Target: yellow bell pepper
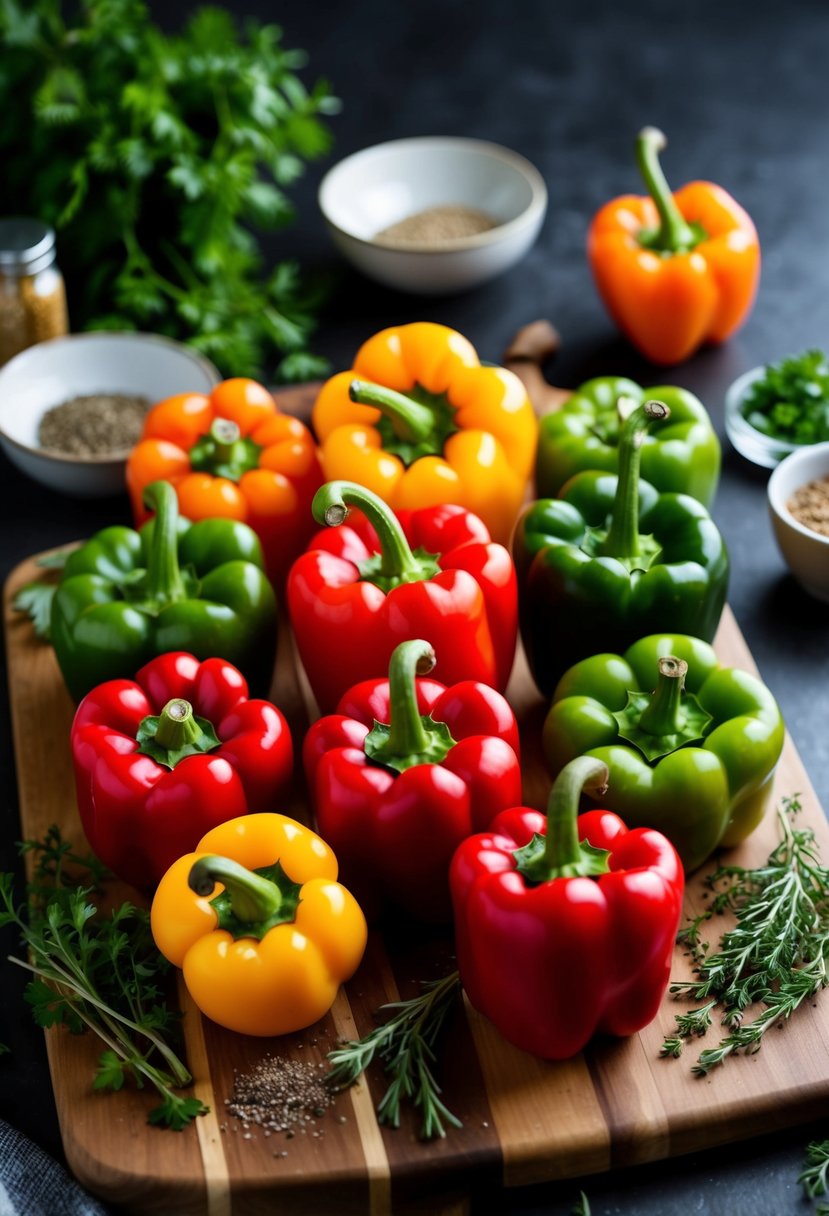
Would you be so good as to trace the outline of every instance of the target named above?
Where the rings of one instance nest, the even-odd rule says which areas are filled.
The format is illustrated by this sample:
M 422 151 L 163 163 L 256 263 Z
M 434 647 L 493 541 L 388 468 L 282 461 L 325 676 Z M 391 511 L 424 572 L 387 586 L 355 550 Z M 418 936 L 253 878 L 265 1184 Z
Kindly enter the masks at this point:
M 472 345 L 458 332 L 436 323 L 420 322 L 380 331 L 361 346 L 350 371 L 338 373 L 323 386 L 312 411 L 312 422 L 320 444 L 325 480 L 347 479 L 368 487 L 397 511 L 448 503 L 457 504 L 481 516 L 495 541 L 507 544 L 533 466 L 537 437 L 537 421 L 522 381 L 505 368 L 482 366 Z
M 270 1036 L 296 1032 L 313 1024 L 330 1010 L 340 985 L 352 975 L 362 959 L 367 939 L 366 919 L 353 896 L 337 882 L 337 860 L 327 844 L 309 828 L 274 812 L 243 816 L 223 823 L 206 834 L 194 852 L 178 859 L 162 878 L 151 907 L 151 926 L 156 945 L 169 961 L 183 970 L 185 983 L 196 1005 L 207 1017 L 227 1028 L 247 1035 Z

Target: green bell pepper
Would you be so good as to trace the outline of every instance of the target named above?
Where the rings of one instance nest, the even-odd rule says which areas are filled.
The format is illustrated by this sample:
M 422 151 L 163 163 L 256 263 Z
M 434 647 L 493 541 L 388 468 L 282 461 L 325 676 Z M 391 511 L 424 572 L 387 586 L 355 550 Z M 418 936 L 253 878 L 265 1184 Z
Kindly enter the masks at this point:
M 276 597 L 263 569 L 264 561 L 259 540 L 247 525 L 227 519 L 208 519 L 192 525 L 179 517 L 175 490 L 168 482 L 155 482 L 145 491 L 145 502 L 157 515 L 137 532 L 121 525 L 105 528 L 68 556 L 52 603 L 50 634 L 59 666 L 71 695 L 78 701 L 94 686 L 110 678 L 131 677 L 154 656 L 168 651 L 187 650 L 201 660 L 220 656 L 239 668 L 257 693 L 266 694 L 270 685 L 276 644 Z
M 771 798 L 773 775 L 784 743 L 784 724 L 774 697 L 759 679 L 739 669 L 720 667 L 711 647 L 698 639 L 679 635 L 654 635 L 639 640 L 623 654 L 596 654 L 572 666 L 559 681 L 543 730 L 543 751 L 555 775 L 575 756 L 588 754 L 609 766 L 609 784 L 601 804 L 619 815 L 628 825 L 654 827 L 669 837 L 689 872 L 699 866 L 717 846 L 730 847 L 742 841 L 759 823 Z
M 536 491 L 539 497 L 554 497 L 571 476 L 586 470 L 616 472 L 618 467 L 618 449 L 622 420 L 618 402 L 630 402 L 633 408 L 652 398 L 665 402 L 670 411 L 670 423 L 645 438 L 641 457 L 641 476 L 661 492 L 687 493 L 710 509 L 718 483 L 721 459 L 720 444 L 706 409 L 697 397 L 680 387 L 667 386 L 645 389 L 631 380 L 620 377 L 594 378 L 580 386 L 561 408 L 540 420 L 536 465 Z
M 622 651 L 636 639 L 664 628 L 712 640 L 726 599 L 729 567 L 726 545 L 704 507 L 690 495 L 662 493 L 638 477 L 641 444 L 648 426 L 670 416 L 663 403 L 650 401 L 634 410 L 624 423 L 619 442 L 619 477 L 598 471 L 581 472 L 569 480 L 558 499 L 542 499 L 528 507 L 518 521 L 512 544 L 519 578 L 520 629 L 532 674 L 542 692 L 550 694 L 563 671 L 573 662 L 604 649 Z

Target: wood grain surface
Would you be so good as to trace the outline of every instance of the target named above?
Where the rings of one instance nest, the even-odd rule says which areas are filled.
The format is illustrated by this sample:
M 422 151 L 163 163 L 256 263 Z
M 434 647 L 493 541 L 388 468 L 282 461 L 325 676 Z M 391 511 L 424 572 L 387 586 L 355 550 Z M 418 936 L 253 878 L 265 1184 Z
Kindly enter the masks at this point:
M 265 1053 L 320 1063 L 338 1039 L 366 1033 L 381 1003 L 417 992 L 417 981 L 439 977 L 453 967 L 451 940 L 404 935 L 391 923 L 372 936 L 364 963 L 324 1021 L 299 1035 L 266 1040 L 234 1035 L 201 1018 L 180 986 L 186 1053 L 197 1091 L 212 1111 L 180 1134 L 151 1128 L 145 1119 L 155 1097 L 146 1091 L 94 1094 L 90 1082 L 101 1046 L 89 1035 L 74 1038 L 58 1028 L 45 1034 L 66 1159 L 87 1188 L 129 1212 L 253 1216 L 279 1208 L 296 1216 L 341 1213 L 460 1213 L 472 1186 L 517 1185 L 590 1173 L 712 1146 L 818 1117 L 829 1098 L 829 1001 L 807 1006 L 756 1055 L 736 1058 L 700 1081 L 691 1074 L 695 1043 L 679 1061 L 659 1059 L 659 1048 L 681 1006 L 667 996 L 652 1026 L 626 1041 L 600 1041 L 565 1064 L 539 1061 L 506 1044 L 486 1019 L 461 1000 L 447 1026 L 438 1068 L 447 1103 L 465 1127 L 426 1145 L 417 1138 L 418 1119 L 407 1111 L 400 1129 L 378 1128 L 372 1108 L 386 1087 L 378 1070 L 338 1099 L 313 1128 L 290 1138 L 243 1126 L 225 1112 L 236 1074 L 248 1071 Z M 14 570 L 5 587 L 6 643 L 23 838 L 39 838 L 55 822 L 69 840 L 84 843 L 75 805 L 68 737 L 73 710 L 50 647 L 36 640 L 29 623 L 10 606 L 17 589 L 41 573 L 32 558 Z M 550 784 L 540 757 L 539 732 L 544 710 L 519 651 L 508 694 L 521 722 L 526 803 L 542 807 Z M 299 742 L 313 708 L 297 668 L 290 632 L 282 622 L 273 693 Z M 774 787 L 777 796 L 800 792 L 806 822 L 829 857 L 829 829 L 794 746 L 788 737 Z M 721 661 L 753 670 L 753 662 L 733 618 L 727 609 L 715 645 Z M 743 866 L 762 863 L 776 841 L 775 817 L 769 815 L 754 835 L 729 857 Z M 310 811 L 299 774 L 282 811 L 307 821 Z M 307 411 L 309 389 L 280 393 L 283 408 Z M 702 877 L 690 881 L 685 909 L 690 913 L 702 907 Z M 674 977 L 687 976 L 687 960 L 676 951 Z M 135 898 L 135 893 L 114 883 L 115 898 Z

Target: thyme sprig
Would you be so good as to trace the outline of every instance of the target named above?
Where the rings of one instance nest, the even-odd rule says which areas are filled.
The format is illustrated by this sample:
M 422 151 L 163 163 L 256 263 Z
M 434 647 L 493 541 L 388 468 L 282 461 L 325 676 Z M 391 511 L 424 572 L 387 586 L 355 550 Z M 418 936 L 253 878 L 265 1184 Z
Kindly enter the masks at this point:
M 390 1075 L 390 1083 L 376 1110 L 379 1123 L 399 1128 L 401 1104 L 408 1097 L 422 1112 L 421 1138 L 425 1140 L 446 1136 L 446 1124 L 459 1128 L 463 1125 L 440 1098 L 441 1090 L 432 1068 L 435 1058 L 435 1045 L 448 1013 L 460 990 L 460 978 L 456 970 L 441 980 L 422 983 L 420 995 L 412 998 L 383 1005 L 380 1011 L 397 1010 L 387 1021 L 358 1040 L 347 1042 L 327 1054 L 332 1066 L 326 1081 L 336 1091 L 351 1086 L 376 1058 L 383 1060 L 386 1073 Z
M 721 1022 L 729 1031 L 716 1046 L 701 1051 L 692 1071 L 702 1077 L 733 1053 L 759 1051 L 764 1034 L 773 1026 L 781 1024 L 828 983 L 827 958 L 829 951 L 829 870 L 821 864 L 813 830 L 795 825 L 801 805 L 797 795 L 783 799 L 776 812 L 781 839 L 763 866 L 750 870 L 737 866 L 721 866 L 705 880 L 714 895 L 707 910 L 689 922 L 678 936 L 693 960 L 696 979 L 671 984 L 671 992 L 707 1002 L 701 1007 L 676 1017 L 677 1035 L 664 1040 L 662 1055 L 678 1057 L 683 1040 L 707 1032 L 714 1008 L 722 1009 Z M 702 938 L 702 926 L 713 917 L 723 913 L 733 913 L 737 923 L 723 934 L 715 951 Z M 755 1004 L 763 1007 L 750 1021 L 744 1021 L 746 1010 Z
M 33 974 L 24 995 L 37 1023 L 44 1028 L 62 1024 L 75 1034 L 89 1028 L 105 1044 L 92 1088 L 120 1090 L 129 1078 L 142 1089 L 147 1083 L 157 1090 L 162 1102 L 147 1115 L 150 1122 L 179 1130 L 207 1109 L 199 1099 L 174 1092 L 193 1080 L 171 1043 L 177 1036 L 177 1015 L 166 1003 L 161 983 L 169 966 L 154 946 L 147 912 L 126 901 L 105 915 L 93 900 L 107 871 L 93 858 L 80 857 L 63 839 L 58 828 L 51 827 L 42 842 L 24 842 L 20 852 L 33 854 L 35 861 L 24 907 L 16 905 L 13 874 L 0 874 L 0 926 L 15 925 L 29 960 L 13 957 L 9 960 Z M 78 870 L 78 866 L 88 882 L 80 883 Z

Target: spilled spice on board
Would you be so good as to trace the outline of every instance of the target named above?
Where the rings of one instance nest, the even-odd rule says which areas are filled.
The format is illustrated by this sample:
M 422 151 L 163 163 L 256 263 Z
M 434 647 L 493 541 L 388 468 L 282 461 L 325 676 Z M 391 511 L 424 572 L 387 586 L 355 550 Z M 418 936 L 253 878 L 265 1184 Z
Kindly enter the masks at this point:
M 378 232 L 373 239 L 380 244 L 412 244 L 426 249 L 489 231 L 499 224 L 492 216 L 480 210 L 460 205 L 444 205 L 426 209 L 410 215 Z
M 297 1130 L 304 1132 L 316 1127 L 316 1121 L 334 1101 L 333 1096 L 325 1082 L 326 1072 L 325 1065 L 273 1056 L 268 1053 L 247 1074 L 236 1073 L 233 1094 L 226 1102 L 227 1112 L 241 1121 L 246 1128 L 252 1124 L 262 1127 L 267 1135 L 272 1132 L 287 1132 L 289 1137 Z M 322 1134 L 312 1130 L 312 1135 Z
M 151 403 L 145 396 L 111 393 L 100 393 L 74 397 L 46 411 L 40 423 L 38 441 L 42 448 L 80 457 L 106 454 L 131 449 L 140 439 L 145 417 Z
M 829 476 L 806 483 L 798 488 L 786 504 L 788 510 L 798 522 L 823 536 L 829 536 Z

